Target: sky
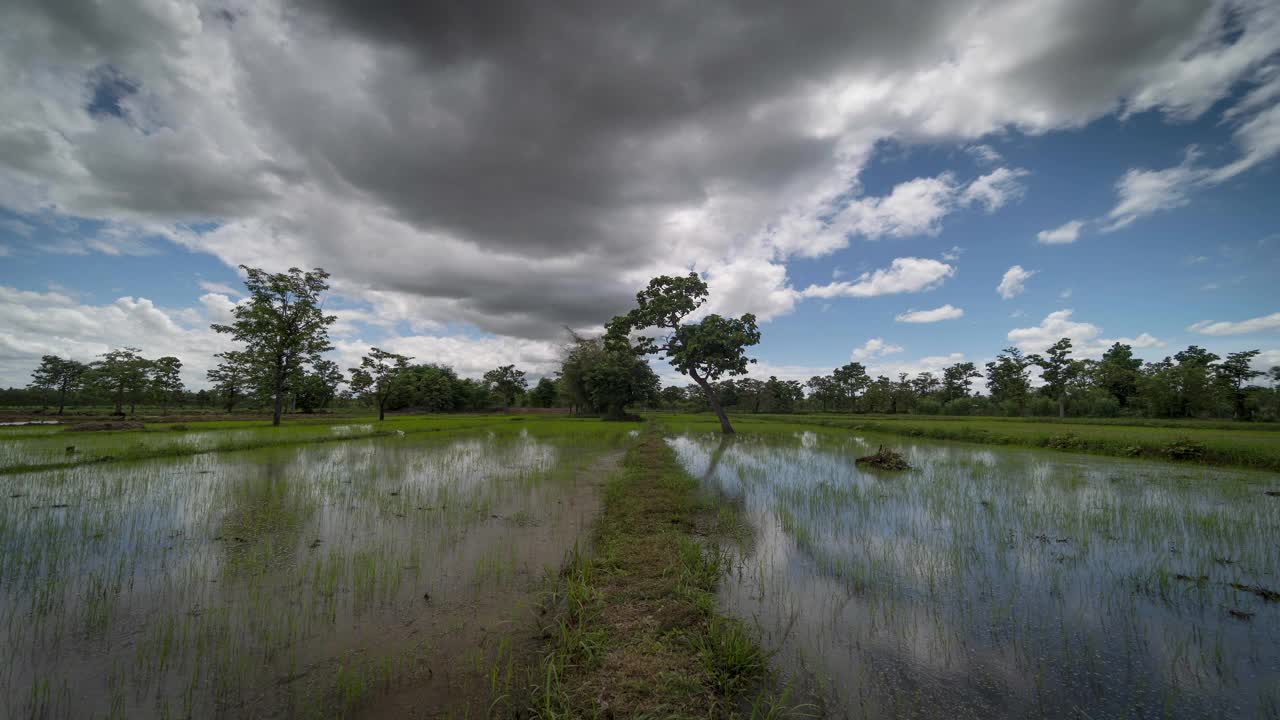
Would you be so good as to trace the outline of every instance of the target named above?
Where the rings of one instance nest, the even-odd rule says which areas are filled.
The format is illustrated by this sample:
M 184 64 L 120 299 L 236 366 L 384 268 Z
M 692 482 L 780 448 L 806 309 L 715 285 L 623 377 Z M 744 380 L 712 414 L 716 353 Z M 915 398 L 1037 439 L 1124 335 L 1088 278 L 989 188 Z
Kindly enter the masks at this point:
M 807 3 L 727 2 L 398 3 L 387 0 L 10 0 L 0 5 L 0 386 L 22 386 L 44 353 L 87 360 L 116 346 L 137 346 L 148 356 L 177 355 L 193 388 L 229 342 L 209 329 L 242 300 L 240 264 L 272 270 L 321 267 L 331 272 L 334 358 L 348 368 L 372 345 L 475 375 L 510 362 L 536 376 L 556 371 L 567 328 L 596 333 L 653 275 L 700 272 L 712 290 L 704 312 L 757 314 L 763 336 L 751 374 L 801 380 L 855 360 L 877 373 L 934 371 L 959 360 L 983 364 L 1008 345 L 1036 352 L 1064 335 L 1088 358 L 1119 340 L 1154 361 L 1194 343 L 1220 353 L 1259 348 L 1259 368 L 1280 362 L 1280 3 L 1264 1 L 966 0 Z

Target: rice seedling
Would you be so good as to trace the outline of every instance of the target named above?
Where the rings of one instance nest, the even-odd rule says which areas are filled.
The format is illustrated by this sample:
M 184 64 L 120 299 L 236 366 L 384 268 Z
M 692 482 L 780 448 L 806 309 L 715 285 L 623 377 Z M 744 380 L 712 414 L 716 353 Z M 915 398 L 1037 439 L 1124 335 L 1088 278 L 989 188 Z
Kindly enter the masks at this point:
M 668 441 L 686 469 L 710 491 L 741 504 L 754 532 L 753 542 L 736 550 L 717 599 L 728 614 L 756 625 L 776 667 L 800 687 L 812 688 L 830 715 L 867 717 L 1058 716 L 1073 706 L 1092 717 L 1124 716 L 1134 708 L 1175 717 L 1226 712 L 1238 717 L 1263 717 L 1275 704 L 1275 668 L 1280 666 L 1280 606 L 1265 594 L 1280 584 L 1280 547 L 1270 540 L 1280 533 L 1280 503 L 1265 502 L 1262 490 L 1275 484 L 1275 475 L 1017 449 L 981 447 L 798 427 L 790 423 L 752 422 L 727 450 L 715 434 L 677 418 L 666 422 L 676 434 Z M 913 471 L 888 474 L 858 466 L 855 460 L 882 444 L 900 449 Z
M 627 440 L 624 428 L 556 421 L 534 428 L 497 418 L 404 421 L 405 435 L 369 435 L 364 427 L 338 433 L 323 423 L 298 427 L 295 442 L 263 441 L 261 428 L 144 433 L 136 451 L 132 434 L 93 436 L 81 449 L 118 455 L 114 460 L 8 474 L 0 518 L 0 717 L 193 717 L 246 714 L 345 717 L 394 693 L 403 683 L 449 666 L 470 646 L 493 645 L 467 672 L 476 690 L 466 697 L 510 696 L 518 667 L 503 641 L 530 612 L 521 599 L 535 592 L 539 571 L 571 546 L 594 514 L 599 493 L 585 469 Z M 45 436 L 23 436 L 36 448 L 5 447 L 4 458 L 40 458 Z

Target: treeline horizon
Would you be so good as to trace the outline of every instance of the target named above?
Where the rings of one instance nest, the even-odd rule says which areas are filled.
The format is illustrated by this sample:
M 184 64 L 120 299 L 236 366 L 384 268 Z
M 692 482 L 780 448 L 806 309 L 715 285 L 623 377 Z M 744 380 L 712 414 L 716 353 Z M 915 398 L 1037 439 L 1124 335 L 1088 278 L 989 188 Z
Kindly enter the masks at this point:
M 337 318 L 323 313 L 320 303 L 329 275 L 322 269 L 276 273 L 244 266 L 248 299 L 233 310 L 234 322 L 211 326 L 241 343 L 241 348 L 214 355 L 220 362 L 205 374 L 211 387 L 192 392 L 181 381 L 182 360 L 170 355 L 149 359 L 136 347 L 115 348 L 88 363 L 52 355 L 43 356 L 27 388 L 0 389 L 0 406 L 66 407 L 111 405 L 114 415 L 134 414 L 139 404 L 158 406 L 163 414 L 175 407 L 270 410 L 276 425 L 285 412 L 311 413 L 338 408 L 373 407 L 382 419 L 386 411 L 459 412 L 513 407 L 568 408 L 572 413 L 627 418 L 627 408 L 697 411 L 761 413 L 822 412 L 935 415 L 1196 418 L 1268 420 L 1280 419 L 1280 365 L 1263 372 L 1250 367 L 1260 350 L 1237 351 L 1222 357 L 1194 345 L 1154 363 L 1134 357 L 1132 346 L 1117 342 L 1097 360 L 1073 358 L 1072 340 L 1063 337 L 1042 353 L 1029 354 L 1016 347 L 1005 348 L 981 371 L 973 362 L 957 362 L 939 371 L 872 377 L 864 365 L 855 361 L 803 381 L 741 377 L 751 361 L 742 351 L 760 340 L 753 315 L 735 319 L 712 315 L 697 323 L 668 326 L 674 331 L 665 346 L 628 339 L 632 330 L 660 324 L 654 319 L 691 312 L 706 297 L 706 286 L 697 276 L 656 278 L 637 297 L 639 308 L 610 322 L 603 337 L 587 338 L 570 332 L 559 371 L 529 388 L 526 373 L 510 364 L 494 368 L 478 379 L 464 378 L 446 364 L 425 362 L 374 347 L 347 374 L 323 354 L 333 349 L 327 329 Z M 660 352 L 695 383 L 664 387 L 643 356 Z M 986 379 L 986 395 L 972 390 L 977 378 Z M 1273 387 L 1252 384 L 1264 377 Z M 1035 369 L 1042 384 L 1032 385 Z

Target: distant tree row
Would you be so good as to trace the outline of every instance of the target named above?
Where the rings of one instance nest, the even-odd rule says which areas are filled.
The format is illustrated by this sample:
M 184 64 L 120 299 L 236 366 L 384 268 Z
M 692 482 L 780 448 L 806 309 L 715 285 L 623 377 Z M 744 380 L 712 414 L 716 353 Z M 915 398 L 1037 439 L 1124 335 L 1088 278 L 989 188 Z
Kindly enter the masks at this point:
M 1063 337 L 1042 354 L 1028 354 L 1016 347 L 1006 348 L 981 372 L 973 362 L 959 362 L 943 368 L 940 373 L 871 377 L 862 364 L 853 362 L 805 382 L 749 379 L 726 380 L 715 385 L 718 402 L 736 412 L 833 412 L 1019 416 L 1139 416 L 1165 418 L 1231 418 L 1245 420 L 1280 420 L 1280 365 L 1265 372 L 1251 369 L 1259 350 L 1230 353 L 1224 359 L 1195 345 L 1155 363 L 1135 358 L 1131 346 L 1117 342 L 1097 360 L 1072 358 L 1072 340 Z M 662 388 L 659 406 L 666 409 L 710 410 L 697 386 Z M 987 394 L 978 394 L 972 389 L 979 377 L 986 380 Z M 1032 382 L 1035 369 L 1039 369 L 1039 382 Z
M 109 351 L 93 362 L 85 363 L 52 355 L 45 355 L 32 375 L 30 390 L 39 395 L 44 404 L 57 407 L 57 413 L 61 415 L 68 401 L 84 393 L 112 403 L 115 414 L 123 414 L 127 404 L 131 411 L 140 402 L 158 405 L 165 411 L 184 396 L 185 389 L 180 376 L 181 360 L 171 356 L 149 359 L 142 357 L 138 348 L 127 347 Z
M 628 407 L 713 411 L 725 433 L 733 432 L 726 412 L 829 412 L 1006 415 L 1201 417 L 1274 420 L 1280 417 L 1280 366 L 1265 373 L 1251 369 L 1259 350 L 1230 353 L 1224 358 L 1194 345 L 1158 362 L 1142 362 L 1128 345 L 1116 343 L 1097 360 L 1074 358 L 1071 339 L 1063 337 L 1042 353 L 1028 354 L 1015 347 L 1005 348 L 981 371 L 971 362 L 956 362 L 940 372 L 871 377 L 865 366 L 854 361 L 807 381 L 742 378 L 752 360 L 744 352 L 761 338 L 753 315 L 731 318 L 709 313 L 696 322 L 687 320 L 707 299 L 708 285 L 697 275 L 656 277 L 636 297 L 636 308 L 608 322 L 604 337 L 587 338 L 570 331 L 560 371 L 529 390 L 525 372 L 509 364 L 492 369 L 478 380 L 459 377 L 451 368 L 438 364 L 412 364 L 413 358 L 374 347 L 347 376 L 324 354 L 334 349 L 327 331 L 337 318 L 321 308 L 329 274 L 322 269 L 274 273 L 244 266 L 247 299 L 234 307 L 232 323 L 212 325 L 214 331 L 231 336 L 241 347 L 216 355 L 219 363 L 207 372 L 210 388 L 193 394 L 182 387 L 180 359 L 170 356 L 147 360 L 136 347 L 114 349 L 89 364 L 51 355 L 44 356 L 27 390 L 0 391 L 0 402 L 15 404 L 34 401 L 63 410 L 73 400 L 110 403 L 119 415 L 141 403 L 159 405 L 164 413 L 176 403 L 218 404 L 229 413 L 240 407 L 270 410 L 276 425 L 285 411 L 315 412 L 336 405 L 365 404 L 384 418 L 387 411 L 451 412 L 516 406 L 557 407 L 613 419 L 626 418 Z M 663 388 L 645 357 L 660 354 L 693 384 Z M 987 395 L 973 392 L 977 379 L 986 378 Z M 1273 388 L 1254 384 L 1262 376 Z
M 241 408 L 270 411 L 275 425 L 287 411 L 315 412 L 336 405 L 362 404 L 374 407 L 382 420 L 387 410 L 412 409 L 435 412 L 482 410 L 532 401 L 551 406 L 560 401 L 556 386 L 547 379 L 529 394 L 525 373 L 508 364 L 487 372 L 481 381 L 459 377 L 450 367 L 437 364 L 411 365 L 412 358 L 374 347 L 348 375 L 323 354 L 333 349 L 327 331 L 336 318 L 323 312 L 322 301 L 329 275 L 322 268 L 307 272 L 294 268 L 283 274 L 242 266 L 248 298 L 233 309 L 232 323 L 212 325 L 216 332 L 230 335 L 242 347 L 215 355 L 219 363 L 207 372 L 208 389 L 192 393 L 185 389 L 180 376 L 182 363 L 177 357 L 145 358 L 137 347 L 114 349 L 89 364 L 48 354 L 42 358 L 27 389 L 0 391 L 0 403 L 54 406 L 61 415 L 69 403 L 112 405 L 116 414 L 134 413 L 138 404 L 159 405 L 164 413 L 173 405 L 217 406 L 229 413 Z M 349 388 L 340 392 L 343 381 Z

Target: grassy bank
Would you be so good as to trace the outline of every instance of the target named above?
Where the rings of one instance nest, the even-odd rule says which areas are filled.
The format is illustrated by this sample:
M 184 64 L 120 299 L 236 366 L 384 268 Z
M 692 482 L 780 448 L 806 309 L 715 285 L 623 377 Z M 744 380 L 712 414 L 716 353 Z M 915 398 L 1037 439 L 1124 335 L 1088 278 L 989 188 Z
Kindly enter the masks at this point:
M 63 469 L 91 463 L 139 460 L 358 439 L 432 433 L 530 427 L 530 432 L 589 432 L 600 424 L 596 420 L 555 417 L 492 415 L 424 415 L 396 417 L 380 422 L 372 417 L 358 417 L 321 421 L 313 419 L 290 421 L 279 427 L 271 427 L 269 422 L 223 421 L 176 424 L 148 424 L 144 430 L 77 432 L 58 426 L 0 429 L 0 475 L 33 471 Z
M 567 565 L 555 596 L 550 649 L 531 711 L 541 718 L 774 716 L 782 706 L 768 691 L 756 692 L 766 672 L 766 657 L 742 623 L 718 615 L 713 593 L 725 568 L 725 553 L 713 542 L 698 542 L 697 537 L 724 537 L 738 525 L 736 513 L 712 513 L 712 504 L 699 498 L 696 481 L 684 471 L 657 431 L 649 430 L 627 454 L 622 470 L 608 485 L 603 514 L 595 531 L 591 554 L 577 554 Z
M 1271 425 L 1239 424 L 1229 429 L 1192 423 L 1154 426 L 1119 424 L 1113 421 L 1091 422 L 1082 419 L 1041 421 L 1024 419 L 816 414 L 812 415 L 740 415 L 733 419 L 744 431 L 761 422 L 772 426 L 778 423 L 844 428 L 856 431 L 893 434 L 914 437 L 1049 449 L 1063 451 L 1280 471 L 1280 433 Z

